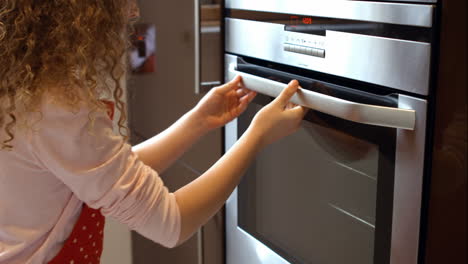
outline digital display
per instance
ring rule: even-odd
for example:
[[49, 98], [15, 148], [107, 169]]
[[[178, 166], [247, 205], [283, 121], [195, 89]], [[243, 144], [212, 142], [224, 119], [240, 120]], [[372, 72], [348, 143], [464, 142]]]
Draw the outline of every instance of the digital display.
[[302, 17], [302, 23], [305, 24], [309, 25], [312, 24], [312, 18], [308, 17], [304, 17], [303, 19]]
[[311, 25], [313, 23], [313, 19], [310, 17], [302, 17], [294, 15], [292, 16], [290, 16], [290, 26], [294, 27], [300, 25]]

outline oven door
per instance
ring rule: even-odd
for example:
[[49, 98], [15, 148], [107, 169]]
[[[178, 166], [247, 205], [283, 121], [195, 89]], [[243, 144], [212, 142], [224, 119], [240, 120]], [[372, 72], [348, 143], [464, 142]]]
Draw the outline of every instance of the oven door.
[[[270, 69], [249, 64], [239, 65], [239, 57], [226, 55], [226, 76], [228, 80], [236, 74], [242, 74], [247, 87], [254, 89], [270, 89], [272, 83], [287, 82], [288, 77], [299, 79], [302, 87], [327, 97], [337, 96], [336, 100], [371, 107], [412, 113], [416, 116], [412, 120], [402, 120], [412, 115], [395, 116], [384, 114], [379, 122], [369, 125], [365, 115], [329, 110], [312, 110], [306, 115], [298, 132], [271, 145], [261, 152], [247, 172], [241, 183], [228, 200], [226, 214], [227, 264], [249, 263], [256, 264], [294, 263], [333, 264], [343, 263], [352, 264], [396, 264], [417, 263], [426, 116], [426, 101], [403, 95], [379, 96]], [[247, 128], [256, 113], [273, 99], [268, 91], [262, 91], [241, 116], [226, 126], [226, 152]], [[300, 96], [298, 103], [303, 102], [304, 96]], [[374, 121], [379, 118], [369, 114]]]

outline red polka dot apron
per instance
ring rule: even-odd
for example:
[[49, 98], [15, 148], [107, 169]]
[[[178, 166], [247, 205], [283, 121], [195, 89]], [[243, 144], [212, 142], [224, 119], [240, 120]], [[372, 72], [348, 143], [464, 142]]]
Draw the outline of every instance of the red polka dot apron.
[[103, 248], [103, 232], [105, 221], [104, 217], [99, 210], [93, 209], [84, 204], [79, 218], [67, 240], [65, 242], [63, 247], [56, 257], [47, 264], [99, 264]]
[[[105, 218], [99, 210], [93, 209], [84, 204], [80, 216], [67, 240], [66, 240], [62, 249], [48, 264], [99, 264], [103, 248], [103, 233], [105, 222]], [[114, 103], [109, 101], [102, 101], [108, 108], [108, 116], [113, 120], [114, 112]]]

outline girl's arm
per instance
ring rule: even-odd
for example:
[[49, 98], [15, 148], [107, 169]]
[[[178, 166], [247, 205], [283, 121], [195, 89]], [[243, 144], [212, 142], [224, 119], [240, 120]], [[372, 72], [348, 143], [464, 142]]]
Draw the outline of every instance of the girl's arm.
[[151, 167], [159, 173], [161, 173], [169, 167], [199, 139], [209, 131], [196, 116], [193, 109], [183, 116], [175, 123], [159, 134], [133, 147], [132, 149], [145, 164]]
[[222, 86], [212, 89], [197, 105], [197, 106], [182, 117], [170, 127], [164, 131], [150, 139], [133, 147], [132, 149], [144, 163], [150, 166], [158, 172], [161, 173], [182, 155], [191, 146], [201, 137], [211, 130], [224, 125], [242, 113], [246, 108], [248, 104], [255, 96], [255, 92], [250, 92], [241, 86], [241, 78], [237, 77], [230, 82]]
[[[93, 208], [99, 208], [104, 215], [112, 217], [148, 238], [170, 248], [185, 240], [202, 225], [220, 208], [239, 181], [246, 168], [257, 152], [267, 144], [290, 133], [296, 129], [304, 113], [304, 109], [300, 107], [290, 108], [284, 106], [297, 87], [290, 86], [277, 99], [259, 111], [249, 128], [231, 150], [211, 168], [197, 179], [174, 193], [170, 193], [156, 172], [142, 162], [129, 145], [122, 142], [122, 136], [112, 134], [112, 122], [103, 111], [94, 113], [95, 118], [90, 120], [90, 110], [84, 106], [77, 112], [71, 112], [55, 104], [53, 98], [44, 102], [41, 109], [42, 119], [28, 135], [28, 144], [32, 159], [38, 171], [54, 181], [55, 191], [72, 195], [71, 201], [78, 205], [79, 201], [83, 201]], [[184, 131], [189, 121], [182, 121], [173, 128], [181, 138], [193, 131]], [[211, 128], [221, 123], [215, 120], [227, 120], [218, 116], [209, 115], [204, 126]], [[203, 103], [196, 106], [198, 113], [210, 113], [210, 107], [218, 105]], [[164, 157], [159, 150], [146, 152], [146, 163], [155, 155]], [[248, 102], [240, 102], [233, 116], [242, 111]], [[250, 96], [241, 95], [238, 101], [249, 100]], [[140, 149], [146, 151], [157, 145], [148, 144], [148, 149], [144, 147]], [[170, 148], [173, 153], [180, 151]], [[197, 126], [192, 124], [188, 127]]]
[[297, 81], [293, 81], [273, 102], [266, 106], [257, 114], [249, 128], [229, 151], [216, 163], [206, 172], [201, 176], [175, 192], [177, 202], [181, 216], [181, 231], [178, 244], [182, 243], [192, 236], [193, 233], [204, 224], [220, 209], [228, 197], [240, 181], [242, 176], [249, 165], [256, 155], [264, 146], [297, 130], [303, 117], [307, 111], [301, 106], [292, 107], [288, 106], [288, 102], [291, 97], [298, 89], [298, 85]]

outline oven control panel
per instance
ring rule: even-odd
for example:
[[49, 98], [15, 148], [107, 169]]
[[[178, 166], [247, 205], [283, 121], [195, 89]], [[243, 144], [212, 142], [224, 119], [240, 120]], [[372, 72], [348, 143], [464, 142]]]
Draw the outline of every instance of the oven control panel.
[[325, 58], [325, 36], [306, 34], [294, 32], [285, 32], [285, 37], [284, 41], [283, 46], [284, 51], [302, 54], [316, 57]]

